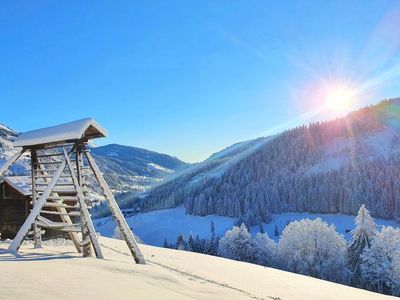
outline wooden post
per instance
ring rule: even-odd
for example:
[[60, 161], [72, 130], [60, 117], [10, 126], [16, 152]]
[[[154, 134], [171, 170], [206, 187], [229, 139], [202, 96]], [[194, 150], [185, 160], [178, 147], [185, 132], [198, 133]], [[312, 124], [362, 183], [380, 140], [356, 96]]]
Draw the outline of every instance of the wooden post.
[[138, 246], [133, 234], [122, 213], [112, 193], [102, 175], [98, 167], [90, 153], [85, 149], [85, 154], [88, 160], [90, 166], [96, 178], [103, 190], [106, 198], [110, 206], [111, 211], [123, 237], [136, 263], [145, 264], [145, 260]]
[[90, 215], [85, 202], [85, 198], [76, 176], [73, 169], [72, 164], [67, 153], [64, 148], [64, 154], [65, 160], [70, 171], [73, 183], [77, 192], [77, 195], [80, 205], [82, 219], [81, 222], [84, 227], [86, 227], [89, 237], [91, 241], [97, 258], [103, 258], [102, 252], [99, 244], [97, 238], [95, 230], [93, 224], [91, 220]]
[[[30, 150], [31, 154], [31, 170], [32, 192], [32, 200], [33, 208], [36, 204], [37, 196], [38, 194], [36, 190], [37, 186], [36, 181], [36, 177], [38, 169], [38, 162], [37, 153], [36, 149], [32, 149]], [[42, 246], [42, 240], [41, 229], [38, 225], [37, 221], [36, 219], [33, 225], [33, 231], [34, 247], [37, 248], [41, 248]]]
[[[87, 229], [87, 226], [84, 225], [84, 218], [82, 210], [81, 211], [81, 218], [82, 246], [82, 252], [84, 257], [91, 256], [92, 256], [92, 249], [89, 237], [89, 233]], [[82, 151], [82, 146], [78, 144], [73, 148], [75, 149], [76, 157], [76, 165], [77, 177], [78, 185], [82, 187], [84, 183], [83, 181], [82, 170], [83, 166]], [[85, 193], [84, 196], [86, 196]]]

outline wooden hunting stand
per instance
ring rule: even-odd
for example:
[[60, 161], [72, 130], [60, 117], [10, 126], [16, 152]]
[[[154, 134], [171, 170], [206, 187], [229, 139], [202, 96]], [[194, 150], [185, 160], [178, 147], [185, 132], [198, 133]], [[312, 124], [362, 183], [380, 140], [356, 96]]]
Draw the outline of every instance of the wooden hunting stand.
[[[128, 225], [111, 191], [103, 177], [95, 161], [87, 148], [87, 143], [90, 139], [107, 136], [107, 132], [92, 119], [84, 119], [52, 127], [30, 131], [22, 134], [14, 141], [14, 145], [22, 150], [9, 159], [0, 169], [0, 178], [7, 169], [25, 153], [29, 153], [31, 158], [32, 198], [32, 210], [9, 247], [10, 252], [17, 252], [25, 238], [29, 233], [33, 234], [34, 243], [36, 247], [41, 247], [42, 229], [50, 229], [68, 233], [78, 252], [82, 252], [84, 256], [90, 256], [93, 249], [97, 258], [103, 258], [102, 253], [92, 221], [89, 213], [88, 206], [91, 202], [87, 176], [92, 173], [102, 189], [118, 227], [132, 254], [136, 263], [145, 263], [144, 258]], [[50, 216], [59, 216], [60, 222], [49, 220]], [[82, 232], [82, 239], [78, 237], [78, 232]]]

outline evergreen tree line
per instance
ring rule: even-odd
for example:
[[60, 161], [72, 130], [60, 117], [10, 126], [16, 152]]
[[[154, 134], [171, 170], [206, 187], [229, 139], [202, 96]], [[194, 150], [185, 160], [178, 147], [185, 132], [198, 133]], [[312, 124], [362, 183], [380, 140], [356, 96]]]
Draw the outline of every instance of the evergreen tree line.
[[[319, 218], [314, 220], [306, 219], [289, 223], [283, 231], [277, 243], [266, 234], [260, 226], [260, 232], [252, 236], [245, 225], [235, 226], [222, 237], [216, 237], [214, 224], [211, 225], [211, 239], [202, 239], [191, 234], [186, 241], [183, 234], [179, 234], [175, 244], [170, 244], [165, 240], [164, 247], [203, 253], [280, 269], [370, 290], [376, 292], [400, 296], [400, 230], [392, 227], [383, 227], [379, 232], [366, 207], [362, 204], [355, 219], [356, 227], [351, 233], [352, 239], [347, 244], [342, 235], [337, 233], [334, 226], [330, 226]], [[279, 235], [277, 226], [273, 235]]]
[[[261, 222], [268, 222], [272, 213], [293, 212], [310, 212], [355, 214], [362, 203], [367, 204], [373, 216], [397, 220], [400, 219], [400, 135], [395, 133], [388, 139], [386, 153], [379, 153], [366, 141], [386, 128], [388, 120], [395, 117], [389, 113], [400, 110], [397, 102], [385, 101], [378, 105], [355, 112], [346, 117], [327, 122], [313, 124], [292, 129], [270, 139], [258, 149], [246, 157], [234, 163], [220, 175], [206, 175], [213, 167], [212, 163], [169, 181], [137, 200], [136, 204], [144, 211], [176, 207], [183, 204], [188, 214], [207, 215], [214, 214], [242, 219], [247, 224], [255, 225]], [[338, 166], [327, 166], [326, 158], [333, 141], [337, 142], [342, 149], [340, 153], [341, 160]]]

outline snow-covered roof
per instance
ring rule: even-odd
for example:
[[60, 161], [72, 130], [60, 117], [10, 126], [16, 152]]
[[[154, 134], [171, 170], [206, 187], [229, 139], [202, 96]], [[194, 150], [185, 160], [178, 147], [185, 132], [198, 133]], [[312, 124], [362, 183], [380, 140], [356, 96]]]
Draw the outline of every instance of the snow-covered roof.
[[97, 123], [94, 119], [90, 118], [83, 119], [67, 123], [51, 127], [29, 131], [21, 134], [14, 142], [13, 145], [17, 147], [24, 147], [37, 145], [41, 145], [49, 143], [53, 143], [76, 140], [83, 138], [89, 139], [94, 138], [107, 136], [107, 131]]
[[[19, 192], [24, 195], [27, 196], [31, 195], [32, 182], [30, 176], [6, 176], [6, 177], [1, 178], [0, 183], [5, 182]], [[59, 194], [70, 193], [72, 193], [76, 190], [71, 186], [58, 186], [56, 189]], [[62, 178], [58, 180], [61, 183], [72, 183], [72, 182], [71, 178]]]
[[32, 195], [30, 190], [32, 185], [31, 184], [31, 177], [29, 176], [10, 176], [8, 177], [4, 177], [3, 180], [9, 184], [9, 185], [22, 194], [26, 196]]

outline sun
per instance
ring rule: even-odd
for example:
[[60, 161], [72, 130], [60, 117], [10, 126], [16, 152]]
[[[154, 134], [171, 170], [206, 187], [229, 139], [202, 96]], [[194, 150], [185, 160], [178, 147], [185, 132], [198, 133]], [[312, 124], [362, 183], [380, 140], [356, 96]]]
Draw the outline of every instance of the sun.
[[325, 105], [327, 109], [334, 111], [339, 111], [337, 112], [343, 111], [347, 109], [352, 105], [353, 99], [353, 93], [351, 89], [347, 87], [343, 86], [336, 86], [336, 87], [328, 89], [325, 99]]

